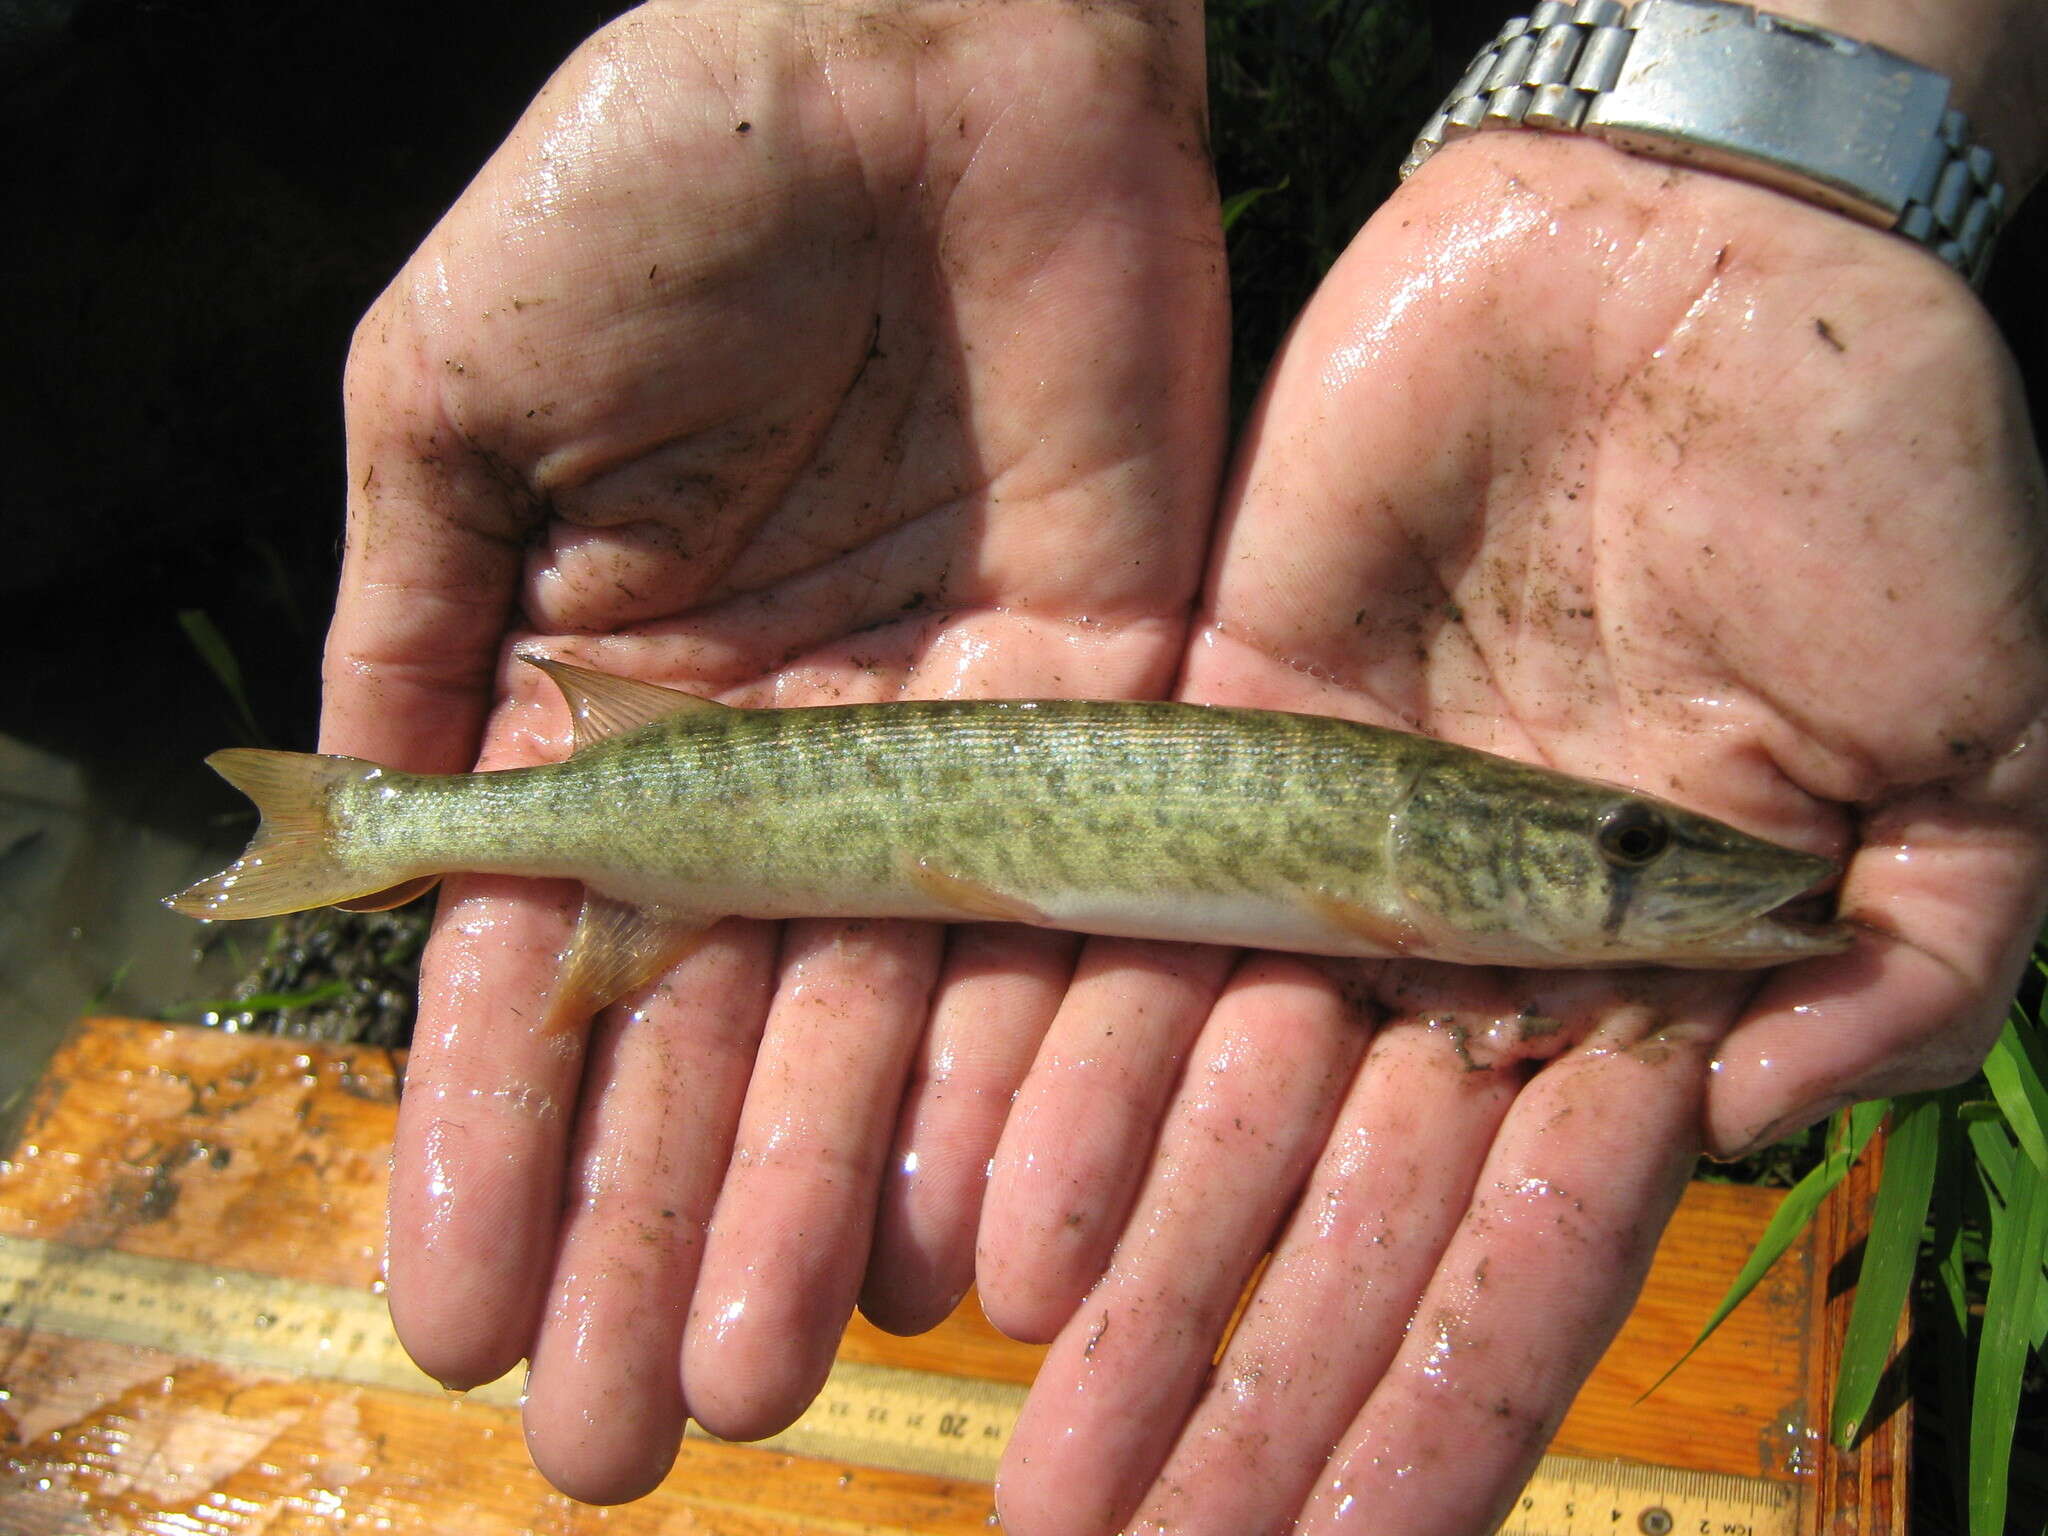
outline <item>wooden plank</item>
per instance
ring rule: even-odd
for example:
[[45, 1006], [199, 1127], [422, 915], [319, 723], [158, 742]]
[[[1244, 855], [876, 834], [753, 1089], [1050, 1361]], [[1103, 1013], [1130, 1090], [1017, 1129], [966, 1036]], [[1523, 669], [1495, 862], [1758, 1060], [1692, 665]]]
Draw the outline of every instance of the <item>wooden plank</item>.
[[1806, 1529], [1810, 1536], [1904, 1536], [1910, 1524], [1911, 1401], [1905, 1386], [1903, 1352], [1908, 1341], [1910, 1308], [1902, 1315], [1870, 1421], [1856, 1447], [1839, 1452], [1825, 1439], [1831, 1419], [1832, 1385], [1838, 1374], [1854, 1292], [1852, 1283], [1882, 1175], [1884, 1146], [1878, 1137], [1819, 1210], [1812, 1253], [1808, 1332], [1815, 1361], [1814, 1420], [1820, 1439]]
[[1581, 1456], [1606, 1456], [1750, 1476], [1793, 1477], [1810, 1468], [1812, 1449], [1807, 1445], [1808, 1355], [1804, 1341], [1809, 1276], [1800, 1255], [1778, 1266], [1714, 1336], [1653, 1394], [1644, 1395], [1678, 1361], [1724, 1294], [1780, 1200], [1776, 1191], [1696, 1181], [1689, 1190], [1653, 1261], [1642, 1298], [1559, 1428], [1552, 1449]]
[[[99, 1342], [28, 1333], [11, 1336], [1, 1373], [11, 1455], [0, 1471], [0, 1529], [159, 1533], [323, 1530], [363, 1530], [582, 1531], [599, 1517], [550, 1491], [527, 1464], [515, 1413], [471, 1402], [261, 1374]], [[400, 1067], [388, 1054], [125, 1021], [86, 1021], [51, 1066], [14, 1157], [0, 1168], [0, 1232], [367, 1289], [377, 1286], [385, 1173]], [[1645, 1297], [1563, 1426], [1555, 1450], [1755, 1475], [1813, 1475], [1818, 1417], [1806, 1339], [1815, 1261], [1802, 1251], [1655, 1397], [1636, 1399], [1690, 1341], [1775, 1206], [1770, 1194], [1727, 1186], [1695, 1185], [1660, 1249]], [[691, 1441], [656, 1496], [603, 1517], [607, 1532], [983, 1531], [991, 1509], [987, 1487]], [[1043, 1353], [998, 1336], [971, 1302], [932, 1335], [901, 1340], [854, 1321], [841, 1358], [1024, 1383]]]
[[988, 1487], [867, 1468], [852, 1468], [693, 1439], [685, 1442], [671, 1478], [649, 1499], [608, 1511], [580, 1505], [548, 1488], [527, 1466], [515, 1412], [405, 1393], [276, 1379], [130, 1347], [0, 1330], [9, 1378], [46, 1384], [29, 1402], [17, 1389], [6, 1429], [11, 1450], [0, 1472], [0, 1527], [14, 1536], [102, 1536], [108, 1532], [218, 1536], [447, 1531], [467, 1536], [564, 1536], [587, 1532], [756, 1536], [859, 1532], [985, 1536], [993, 1506]]
[[0, 1232], [162, 1257], [203, 1258], [216, 1266], [368, 1288], [379, 1282], [390, 1144], [398, 1094], [398, 1062], [387, 1051], [331, 1048], [186, 1026], [97, 1019], [86, 1021], [69, 1037], [40, 1081], [13, 1154], [0, 1169]]

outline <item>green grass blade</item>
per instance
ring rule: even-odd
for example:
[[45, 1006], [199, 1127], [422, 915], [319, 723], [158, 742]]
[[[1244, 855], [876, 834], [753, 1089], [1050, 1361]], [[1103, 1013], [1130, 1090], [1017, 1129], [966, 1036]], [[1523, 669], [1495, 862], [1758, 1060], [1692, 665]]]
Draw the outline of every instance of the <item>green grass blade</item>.
[[348, 996], [354, 989], [346, 979], [333, 978], [302, 990], [291, 992], [258, 992], [246, 997], [191, 1001], [172, 1005], [161, 1010], [157, 1016], [164, 1019], [191, 1022], [202, 1021], [209, 1015], [233, 1015], [245, 1013], [279, 1012], [290, 1009], [318, 1006]]
[[1807, 1226], [1823, 1198], [1839, 1183], [1862, 1152], [1891, 1104], [1887, 1099], [1854, 1105], [1836, 1118], [1828, 1157], [1790, 1189], [1758, 1240], [1740, 1272], [1700, 1332], [1684, 1352], [1636, 1401], [1640, 1402], [1653, 1394], [1685, 1363], [1749, 1294]]
[[2019, 1158], [2005, 1132], [2002, 1119], [1971, 1118], [1966, 1125], [1977, 1168], [1987, 1196], [1996, 1211], [2002, 1212], [2009, 1200], [2015, 1168]]
[[1848, 1449], [1858, 1437], [1880, 1384], [1899, 1319], [1911, 1286], [1939, 1158], [1944, 1105], [1936, 1095], [1913, 1095], [1899, 1101], [1886, 1143], [1882, 1175], [1866, 1239], [1835, 1388], [1831, 1433], [1837, 1446]]
[[2048, 1176], [2048, 1087], [2044, 1087], [2040, 1064], [2029, 1047], [2034, 1028], [2017, 1007], [1984, 1064], [1983, 1072], [2010, 1130], [2038, 1172]]
[[1249, 208], [1266, 196], [1286, 190], [1291, 178], [1284, 175], [1276, 184], [1249, 188], [1233, 194], [1223, 200], [1221, 207], [1221, 223], [1226, 235]]
[[2048, 1254], [2048, 1180], [2021, 1159], [2014, 1159], [2003, 1212], [1994, 1210], [1992, 1218], [1991, 1269], [1983, 1314], [1970, 1423], [1969, 1528], [1972, 1536], [2004, 1536], [2012, 1450], [2019, 1399], [2036, 1310], [2043, 1284], [2043, 1257]]
[[1974, 1324], [1970, 1306], [1968, 1268], [1973, 1242], [1973, 1214], [1983, 1194], [1969, 1167], [1969, 1145], [1961, 1119], [1953, 1112], [1968, 1095], [1968, 1086], [1947, 1090], [1942, 1096], [1947, 1110], [1940, 1123], [1941, 1144], [1931, 1208], [1932, 1230], [1930, 1247], [1938, 1289], [1933, 1315], [1937, 1393], [1944, 1461], [1958, 1531], [1969, 1530], [1968, 1431], [1971, 1409], [1971, 1366]]
[[178, 612], [178, 622], [189, 641], [228, 695], [234, 707], [238, 726], [250, 742], [267, 746], [267, 739], [255, 719], [238, 661], [224, 635], [203, 610], [187, 609]]
[[[1987, 1212], [1982, 1226], [1994, 1234], [1992, 1245], [1995, 1249], [1997, 1228], [2014, 1196], [2013, 1191], [2029, 1182], [2039, 1182], [2041, 1176], [2034, 1172], [2031, 1161], [2013, 1147], [1997, 1119], [1971, 1119], [1967, 1127], [1982, 1196]], [[2036, 1349], [2048, 1340], [2048, 1286], [2034, 1292], [2031, 1316], [2032, 1335]], [[2048, 1254], [2041, 1254], [2039, 1267], [2048, 1265]], [[1993, 1261], [1987, 1251], [1986, 1262]]]

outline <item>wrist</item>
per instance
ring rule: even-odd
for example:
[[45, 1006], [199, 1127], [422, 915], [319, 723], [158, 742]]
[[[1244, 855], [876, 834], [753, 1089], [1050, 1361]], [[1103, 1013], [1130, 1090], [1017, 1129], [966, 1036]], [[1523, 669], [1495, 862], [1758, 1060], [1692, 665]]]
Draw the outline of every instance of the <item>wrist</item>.
[[[1893, 20], [1880, 37], [1851, 34], [1839, 25], [1867, 0], [1790, 0], [1795, 10], [1716, 0], [1545, 0], [1507, 23], [1471, 62], [1437, 113], [1423, 125], [1401, 173], [1404, 180], [1449, 141], [1489, 129], [1530, 129], [1591, 135], [1627, 152], [1763, 184], [1892, 232], [1930, 251], [1973, 284], [1980, 280], [2005, 209], [2039, 171], [2041, 146], [2024, 129], [2032, 112], [1991, 112], [2001, 131], [1993, 139], [1968, 113], [2000, 98], [1996, 85], [2011, 67], [1978, 51], [1999, 7], [2020, 0], [1965, 0], [1938, 20], [1906, 27]], [[2004, 40], [2007, 51], [2029, 59], [2036, 25], [2048, 44], [2048, 22], [2017, 21]], [[1921, 54], [1966, 70], [1967, 92], [1942, 70], [1900, 51], [1917, 40]]]
[[1993, 150], [2012, 205], [2017, 205], [2048, 167], [2048, 98], [2037, 85], [2048, 73], [2048, 8], [2038, 0], [1755, 0], [1759, 7], [1876, 45], [1947, 76], [1952, 86], [1951, 104], [1968, 116], [1974, 136]]

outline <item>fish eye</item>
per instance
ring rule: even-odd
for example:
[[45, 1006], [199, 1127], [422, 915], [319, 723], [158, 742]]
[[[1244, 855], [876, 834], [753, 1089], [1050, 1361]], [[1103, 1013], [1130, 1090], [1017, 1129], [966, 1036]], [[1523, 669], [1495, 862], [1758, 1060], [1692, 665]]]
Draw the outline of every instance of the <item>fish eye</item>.
[[1612, 865], [1638, 869], [1650, 863], [1664, 852], [1670, 843], [1671, 831], [1665, 819], [1653, 808], [1638, 804], [1630, 804], [1612, 810], [1603, 817], [1596, 833], [1596, 842], [1602, 857]]

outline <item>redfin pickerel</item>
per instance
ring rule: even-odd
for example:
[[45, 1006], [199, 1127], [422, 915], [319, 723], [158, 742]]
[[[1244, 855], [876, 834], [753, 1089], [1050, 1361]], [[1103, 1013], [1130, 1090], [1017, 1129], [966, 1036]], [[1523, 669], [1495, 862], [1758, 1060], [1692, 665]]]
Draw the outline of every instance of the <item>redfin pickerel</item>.
[[1845, 948], [1847, 931], [1773, 914], [1835, 873], [1828, 860], [1774, 845], [1661, 800], [1432, 739], [1331, 718], [1181, 704], [1071, 701], [936, 701], [751, 711], [553, 661], [531, 659], [557, 683], [574, 716], [575, 750], [563, 763], [483, 773], [417, 776], [354, 759], [234, 748], [207, 761], [258, 804], [262, 822], [236, 863], [168, 900], [198, 918], [263, 917], [325, 905], [390, 906], [454, 871], [577, 878], [587, 896], [548, 1018], [560, 1028], [652, 980], [721, 916], [1005, 920], [1109, 935], [1214, 942], [1319, 954], [1552, 967], [1637, 965], [1756, 968]]

